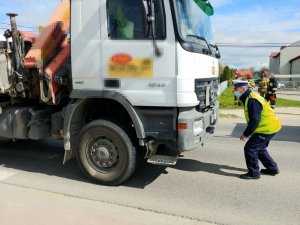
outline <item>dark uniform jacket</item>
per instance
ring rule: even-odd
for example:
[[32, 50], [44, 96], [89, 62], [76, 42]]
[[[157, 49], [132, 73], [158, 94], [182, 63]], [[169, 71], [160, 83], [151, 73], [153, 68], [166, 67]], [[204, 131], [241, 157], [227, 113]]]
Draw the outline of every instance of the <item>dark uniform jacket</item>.
[[276, 95], [278, 86], [278, 82], [276, 78], [275, 77], [271, 77], [273, 78], [270, 78], [268, 83], [267, 94], [270, 95]]
[[[263, 107], [259, 101], [255, 99], [251, 98], [249, 98], [248, 104], [248, 108], [249, 122], [247, 127], [243, 134], [246, 137], [250, 136], [256, 129], [258, 126], [260, 122], [261, 116], [261, 112], [263, 109]], [[245, 104], [245, 102], [248, 97], [252, 91], [249, 88], [240, 98], [240, 99], [243, 103], [244, 106]]]

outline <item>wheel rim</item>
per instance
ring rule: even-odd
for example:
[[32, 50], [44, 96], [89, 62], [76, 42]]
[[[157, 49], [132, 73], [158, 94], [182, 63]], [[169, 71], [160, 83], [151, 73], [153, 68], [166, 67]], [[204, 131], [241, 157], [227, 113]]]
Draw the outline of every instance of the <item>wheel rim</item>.
[[91, 141], [87, 152], [87, 158], [92, 167], [97, 170], [101, 172], [105, 171], [106, 172], [113, 170], [117, 165], [119, 161], [119, 154], [117, 146], [115, 144], [110, 138], [106, 137], [101, 137]]

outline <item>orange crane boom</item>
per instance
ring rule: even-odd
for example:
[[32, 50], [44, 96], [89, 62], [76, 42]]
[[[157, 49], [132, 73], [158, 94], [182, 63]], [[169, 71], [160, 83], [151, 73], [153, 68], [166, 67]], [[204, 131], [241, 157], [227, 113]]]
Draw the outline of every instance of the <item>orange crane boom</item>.
[[62, 0], [61, 2], [43, 30], [41, 31], [40, 35], [30, 50], [25, 57], [24, 64], [25, 68], [37, 68], [41, 69], [44, 67], [47, 60], [60, 45], [69, 29], [70, 25], [70, 0]]

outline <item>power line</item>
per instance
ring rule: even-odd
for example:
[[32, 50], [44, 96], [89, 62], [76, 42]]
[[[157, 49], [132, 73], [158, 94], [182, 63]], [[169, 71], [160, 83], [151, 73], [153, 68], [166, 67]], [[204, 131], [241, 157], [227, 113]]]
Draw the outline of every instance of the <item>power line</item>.
[[220, 43], [216, 43], [219, 47], [223, 47], [238, 48], [272, 48], [289, 47], [300, 47], [300, 44], [296, 43], [298, 44], [294, 43], [295, 44], [284, 42], [265, 42], [257, 43], [259, 42], [247, 43], [242, 43], [238, 42], [234, 43], [224, 43], [218, 42]]
[[9, 23], [1, 22], [0, 20], [0, 24], [9, 25], [11, 25]]
[[[38, 27], [29, 26], [25, 26], [17, 24], [18, 28], [19, 27], [31, 29], [38, 29]], [[0, 21], [0, 24], [6, 25], [10, 26], [11, 24], [3, 22]]]
[[[219, 47], [226, 48], [224, 47], [233, 48], [279, 48], [284, 47], [281, 45], [237, 45], [239, 44], [235, 45], [226, 45], [218, 44]], [[285, 48], [286, 47], [300, 47], [300, 45], [284, 45]]]
[[[262, 45], [260, 44], [269, 45], [276, 45], [274, 44], [279, 45], [288, 45], [292, 43], [282, 42], [264, 42], [260, 43], [256, 42], [254, 43], [248, 42], [250, 43], [246, 43], [242, 42], [244, 43], [238, 43], [238, 44], [245, 45], [259, 44]], [[237, 44], [237, 42], [233, 43], [223, 43], [220, 42], [216, 44], [232, 45], [233, 45]]]
[[261, 47], [265, 48], [270, 47], [281, 47], [285, 46], [292, 47], [299, 47], [300, 45], [300, 43], [295, 43], [279, 42], [265, 42], [257, 43], [259, 42], [247, 43], [236, 42], [234, 43], [224, 43], [218, 42], [220, 43], [215, 43], [220, 47], [245, 47], [245, 48], [249, 47], [249, 48], [253, 47], [257, 48]]
[[[284, 46], [293, 47], [300, 47], [300, 45], [292, 45], [291, 43], [281, 42], [264, 42], [260, 43], [216, 43], [219, 47], [236, 48], [275, 48]], [[29, 26], [17, 25], [19, 27], [38, 30], [38, 27]], [[1, 22], [0, 20], [0, 24], [1, 24], [9, 26], [11, 25], [9, 23]], [[5, 30], [10, 28], [0, 28], [1, 30]]]

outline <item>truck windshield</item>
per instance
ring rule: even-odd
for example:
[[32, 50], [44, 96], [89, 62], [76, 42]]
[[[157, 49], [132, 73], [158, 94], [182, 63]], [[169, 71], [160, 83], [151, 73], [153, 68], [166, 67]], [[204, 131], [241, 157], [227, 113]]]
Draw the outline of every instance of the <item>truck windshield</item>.
[[177, 18], [178, 30], [182, 39], [187, 42], [191, 42], [201, 44], [203, 44], [203, 39], [205, 39], [209, 45], [214, 45], [214, 40], [210, 16], [209, 16], [196, 4], [194, 0], [175, 0], [175, 7]]

